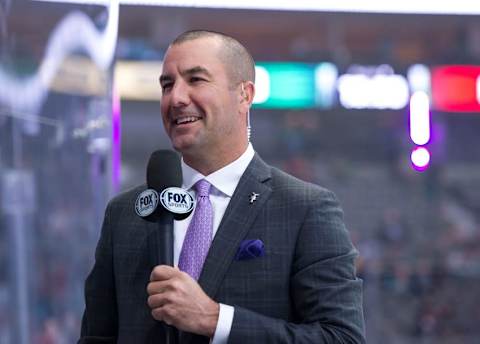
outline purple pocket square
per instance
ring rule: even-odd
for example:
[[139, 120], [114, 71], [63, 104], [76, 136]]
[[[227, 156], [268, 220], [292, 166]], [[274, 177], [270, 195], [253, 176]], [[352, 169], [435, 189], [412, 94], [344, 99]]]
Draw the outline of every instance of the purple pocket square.
[[261, 257], [265, 255], [264, 244], [261, 240], [257, 239], [246, 240], [242, 241], [235, 257], [235, 260], [247, 260], [256, 258]]

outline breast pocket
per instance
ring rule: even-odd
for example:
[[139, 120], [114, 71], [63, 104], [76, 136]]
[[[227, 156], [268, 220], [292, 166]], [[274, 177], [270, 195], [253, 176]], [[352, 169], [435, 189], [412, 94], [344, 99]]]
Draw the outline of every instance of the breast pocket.
[[285, 254], [266, 250], [264, 256], [245, 260], [234, 260], [231, 265], [219, 291], [219, 302], [235, 306], [236, 305], [270, 316], [284, 317], [288, 314], [289, 304], [289, 287], [291, 259]]

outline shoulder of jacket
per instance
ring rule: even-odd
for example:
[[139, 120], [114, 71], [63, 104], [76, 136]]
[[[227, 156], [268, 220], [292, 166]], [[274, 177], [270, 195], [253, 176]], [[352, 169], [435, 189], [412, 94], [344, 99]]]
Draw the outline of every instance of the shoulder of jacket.
[[281, 170], [275, 167], [271, 167], [272, 175], [272, 185], [275, 190], [296, 194], [302, 194], [306, 196], [311, 195], [309, 196], [313, 197], [321, 195], [333, 194], [331, 191], [324, 187], [313, 183], [304, 181]]
[[113, 197], [108, 203], [108, 207], [113, 207], [132, 206], [140, 193], [147, 189], [147, 188], [146, 184], [141, 184], [143, 185], [136, 186], [120, 193]]

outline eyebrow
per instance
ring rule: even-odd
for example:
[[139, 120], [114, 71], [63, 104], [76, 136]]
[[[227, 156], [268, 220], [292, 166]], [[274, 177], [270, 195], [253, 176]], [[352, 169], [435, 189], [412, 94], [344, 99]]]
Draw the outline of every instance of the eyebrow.
[[[211, 77], [212, 77], [211, 73], [205, 68], [200, 66], [197, 66], [190, 68], [180, 73], [182, 76], [198, 74], [203, 74], [210, 78]], [[172, 76], [168, 75], [161, 75], [159, 79], [160, 83], [167, 81], [171, 81], [173, 79]]]

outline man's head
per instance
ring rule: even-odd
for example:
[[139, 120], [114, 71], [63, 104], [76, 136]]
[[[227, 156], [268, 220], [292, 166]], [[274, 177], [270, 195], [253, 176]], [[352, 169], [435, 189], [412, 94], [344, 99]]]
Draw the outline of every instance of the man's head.
[[247, 114], [253, 100], [254, 92], [254, 63], [248, 51], [237, 41], [225, 35], [207, 31], [190, 31], [181, 35], [170, 45], [165, 56], [162, 74], [160, 80], [162, 91], [161, 109], [164, 125], [175, 149], [181, 152], [188, 164], [204, 173], [210, 173], [236, 159], [243, 153], [247, 145]]
[[218, 57], [224, 64], [227, 68], [227, 72], [232, 83], [232, 87], [244, 81], [248, 81], [255, 82], [255, 64], [251, 55], [243, 45], [235, 39], [227, 35], [217, 32], [202, 30], [186, 31], [180, 35], [172, 42], [171, 46], [197, 39], [210, 37], [220, 40], [222, 47]]

